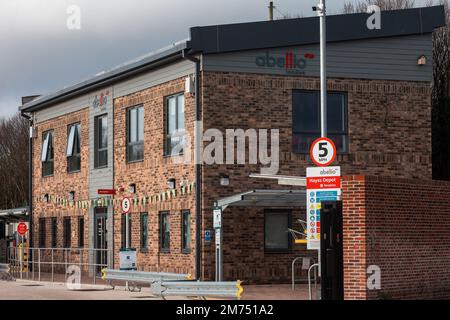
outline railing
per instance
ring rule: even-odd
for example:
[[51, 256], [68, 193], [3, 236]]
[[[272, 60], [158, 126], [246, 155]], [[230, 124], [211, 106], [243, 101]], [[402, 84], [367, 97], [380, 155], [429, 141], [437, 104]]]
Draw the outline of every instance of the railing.
[[155, 284], [151, 286], [152, 293], [163, 298], [167, 296], [176, 296], [199, 297], [203, 298], [210, 297], [224, 297], [240, 299], [244, 290], [241, 285], [241, 281], [227, 282], [211, 282], [189, 281], [164, 281], [159, 280]]
[[9, 264], [1, 264], [0, 262], [0, 273], [9, 273], [10, 271], [10, 269]]
[[68, 276], [69, 267], [74, 266], [78, 266], [80, 273], [80, 282], [91, 283], [95, 284], [100, 278], [101, 270], [108, 267], [108, 256], [110, 252], [106, 249], [78, 248], [34, 248], [10, 247], [8, 250], [8, 259], [11, 275], [18, 279], [25, 279], [37, 281], [65, 282]]

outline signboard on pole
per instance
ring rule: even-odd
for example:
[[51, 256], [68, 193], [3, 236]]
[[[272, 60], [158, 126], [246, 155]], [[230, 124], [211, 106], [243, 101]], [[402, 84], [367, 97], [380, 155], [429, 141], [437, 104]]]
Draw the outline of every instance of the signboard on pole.
[[17, 232], [19, 235], [23, 237], [27, 232], [28, 230], [26, 223], [22, 222], [20, 222], [17, 227]]
[[134, 248], [122, 248], [120, 251], [119, 260], [119, 264], [120, 270], [137, 270], [136, 257], [136, 249]]
[[307, 189], [306, 193], [307, 199], [307, 248], [313, 250], [320, 250], [320, 217], [321, 201], [337, 201], [341, 199], [341, 167], [312, 167], [307, 169]]
[[310, 153], [311, 158], [315, 165], [322, 167], [328, 166], [332, 164], [336, 158], [337, 150], [336, 152], [336, 147], [334, 143], [331, 139], [321, 137], [317, 139], [313, 142], [311, 146]]
[[129, 212], [131, 208], [131, 200], [128, 198], [124, 198], [121, 203], [121, 206], [123, 214], [125, 214], [129, 213]]

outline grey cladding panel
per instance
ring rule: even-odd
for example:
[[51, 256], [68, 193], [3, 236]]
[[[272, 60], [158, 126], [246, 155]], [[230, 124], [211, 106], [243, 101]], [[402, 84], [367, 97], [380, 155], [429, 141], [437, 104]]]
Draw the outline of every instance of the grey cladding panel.
[[[431, 81], [432, 75], [432, 43], [431, 34], [379, 39], [373, 39], [357, 41], [351, 41], [327, 44], [328, 77], [400, 80]], [[280, 75], [295, 74], [309, 76], [319, 76], [320, 72], [319, 55], [319, 45], [308, 45], [298, 47], [248, 51], [233, 53], [206, 55], [203, 58], [203, 71], [241, 72]], [[417, 58], [422, 54], [426, 56], [428, 61], [427, 66], [417, 66]], [[286, 68], [286, 60], [292, 51], [292, 68]], [[279, 66], [275, 65], [279, 62]]]

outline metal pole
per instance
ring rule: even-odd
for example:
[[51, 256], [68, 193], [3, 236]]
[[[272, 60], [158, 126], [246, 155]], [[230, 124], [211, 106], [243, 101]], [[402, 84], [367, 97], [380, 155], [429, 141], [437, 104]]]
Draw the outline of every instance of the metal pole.
[[38, 249], [38, 273], [39, 271], [38, 275], [39, 283], [41, 280], [41, 256], [40, 258], [41, 254], [40, 256], [41, 249], [39, 247]]
[[327, 80], [326, 57], [326, 7], [325, 0], [320, 0], [320, 2], [318, 10], [318, 14], [320, 18], [320, 76], [321, 98], [321, 136], [326, 138], [327, 134]]
[[269, 20], [272, 21], [273, 21], [274, 6], [273, 1], [270, 1], [269, 6]]
[[129, 239], [129, 213], [126, 213], [126, 248], [127, 250], [130, 246]]

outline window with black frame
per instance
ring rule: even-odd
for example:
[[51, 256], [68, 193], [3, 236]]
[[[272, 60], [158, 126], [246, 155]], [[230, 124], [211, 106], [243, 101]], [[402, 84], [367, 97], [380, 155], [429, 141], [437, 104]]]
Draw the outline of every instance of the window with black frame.
[[132, 236], [131, 237], [132, 227], [132, 222], [131, 215], [130, 213], [128, 214], [123, 214], [121, 218], [121, 248], [126, 248], [126, 220], [128, 217], [128, 241], [130, 246], [132, 246], [131, 242]]
[[84, 246], [84, 217], [79, 217], [78, 220], [78, 248], [83, 248]]
[[137, 107], [129, 108], [127, 111], [127, 162], [133, 162], [140, 161], [144, 159], [144, 108], [142, 105]]
[[102, 115], [95, 118], [95, 143], [94, 147], [95, 149], [94, 160], [94, 164], [95, 168], [103, 168], [108, 166], [108, 132], [107, 115]]
[[80, 171], [81, 165], [81, 148], [80, 143], [81, 131], [81, 127], [79, 123], [75, 123], [68, 127], [68, 137], [66, 154], [67, 158], [67, 167], [69, 173], [74, 172]]
[[183, 210], [181, 214], [181, 220], [182, 226], [181, 224], [182, 242], [182, 251], [186, 253], [189, 253], [191, 248], [190, 243], [191, 245], [191, 230], [190, 215], [190, 211], [188, 210]]
[[141, 226], [140, 241], [141, 249], [146, 250], [148, 249], [148, 213], [141, 213]]
[[183, 153], [185, 145], [185, 102], [184, 93], [174, 95], [166, 98], [165, 112], [165, 156], [173, 156], [178, 155]]
[[56, 248], [57, 246], [57, 218], [51, 218], [51, 244], [52, 248]]
[[[292, 128], [293, 133], [292, 142], [292, 148], [293, 152], [302, 154], [309, 153], [312, 142], [321, 136], [320, 124], [320, 92], [307, 90], [293, 90], [293, 95], [292, 118], [293, 123]], [[327, 125], [328, 137], [335, 143], [338, 153], [344, 153], [348, 152], [347, 104], [347, 97], [346, 93], [340, 92], [328, 92], [327, 99]]]
[[291, 226], [291, 213], [286, 211], [265, 211], [265, 230], [264, 234], [265, 242], [265, 251], [279, 252], [283, 252], [291, 250], [291, 241], [290, 234], [288, 230]]
[[42, 248], [46, 248], [46, 219], [44, 218], [39, 218], [39, 247]]
[[54, 134], [52, 130], [51, 131], [47, 131], [43, 133], [43, 139], [41, 152], [42, 172], [42, 176], [49, 176], [53, 175], [54, 169], [54, 145], [53, 147]]
[[63, 232], [64, 248], [70, 248], [71, 246], [71, 235], [72, 237], [71, 230], [71, 218], [69, 217], [64, 217], [63, 222]]
[[168, 252], [170, 249], [170, 228], [169, 213], [167, 212], [161, 212], [160, 215], [160, 222], [159, 224], [160, 228], [159, 233], [160, 247], [160, 251], [163, 252]]

